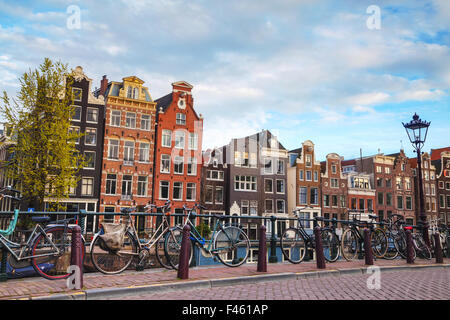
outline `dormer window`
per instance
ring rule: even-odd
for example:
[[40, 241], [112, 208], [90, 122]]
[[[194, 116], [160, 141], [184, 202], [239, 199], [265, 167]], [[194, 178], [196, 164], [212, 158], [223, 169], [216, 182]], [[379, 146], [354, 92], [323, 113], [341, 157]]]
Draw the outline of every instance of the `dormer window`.
[[139, 90], [138, 88], [134, 88], [133, 93], [133, 99], [139, 99]]
[[133, 90], [133, 89], [130, 85], [127, 90], [127, 98], [132, 98]]

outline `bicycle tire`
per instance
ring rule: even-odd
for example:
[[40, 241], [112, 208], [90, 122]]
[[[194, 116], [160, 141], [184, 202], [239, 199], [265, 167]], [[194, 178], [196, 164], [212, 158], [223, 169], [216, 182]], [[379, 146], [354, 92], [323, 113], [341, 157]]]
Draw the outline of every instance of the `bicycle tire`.
[[[44, 231], [52, 243], [48, 242], [44, 235], [42, 234], [37, 235], [31, 246], [31, 255], [34, 256], [41, 254], [46, 254], [46, 250], [52, 250], [51, 244], [54, 244], [61, 252], [57, 255], [53, 255], [31, 258], [31, 263], [36, 272], [41, 276], [47, 279], [52, 280], [66, 279], [73, 273], [66, 270], [71, 265], [71, 239], [68, 235], [72, 233], [72, 229], [61, 226], [56, 226], [45, 229]], [[85, 251], [85, 245], [83, 237], [82, 239], [82, 260], [84, 263]], [[66, 230], [66, 234], [64, 237], [64, 230]]]
[[[237, 267], [245, 263], [248, 258], [250, 249], [250, 242], [247, 235], [243, 230], [238, 227], [234, 226], [227, 226], [217, 232], [214, 239], [213, 245], [213, 249], [216, 253], [216, 257], [225, 265], [229, 267]], [[215, 251], [220, 250], [217, 252]]]
[[170, 264], [165, 253], [164, 246], [164, 237], [161, 237], [154, 245], [155, 255], [158, 262], [161, 266], [167, 269], [173, 269], [173, 268]]
[[[105, 274], [117, 274], [122, 272], [128, 268], [138, 253], [138, 248], [137, 241], [133, 235], [128, 231], [126, 231], [123, 245], [121, 250], [114, 252], [107, 250], [107, 247], [103, 243], [103, 238], [96, 236], [91, 246], [91, 250], [90, 254], [92, 263], [97, 270]], [[119, 255], [122, 251], [122, 256]]]
[[322, 229], [321, 232], [322, 243], [324, 255], [324, 257], [327, 261], [332, 263], [338, 260], [340, 255], [340, 249], [339, 240], [336, 234], [329, 229]]
[[[179, 226], [176, 226], [167, 231], [164, 237], [164, 252], [167, 260], [170, 265], [173, 269], [178, 270], [179, 261], [181, 249], [181, 244], [183, 233], [183, 228]], [[194, 247], [195, 243], [190, 239], [189, 262], [189, 266], [191, 265], [193, 257]]]
[[431, 260], [432, 258], [432, 254], [430, 249], [426, 244], [424, 240], [421, 236], [415, 236], [417, 237], [413, 238], [414, 246], [416, 247], [417, 253], [418, 256], [428, 260]]
[[307, 250], [307, 244], [304, 238], [300, 232], [297, 228], [287, 228], [284, 232], [280, 240], [280, 244], [281, 250], [286, 260], [294, 264], [300, 263], [304, 260]]
[[383, 258], [387, 260], [392, 260], [396, 259], [399, 255], [399, 253], [396, 247], [395, 246], [395, 240], [393, 234], [390, 232], [388, 232], [387, 236], [388, 244], [386, 252]]
[[359, 247], [358, 241], [358, 237], [353, 229], [347, 229], [343, 232], [341, 240], [341, 253], [344, 258], [348, 261], [353, 261], [358, 253], [358, 245]]
[[388, 246], [388, 240], [386, 234], [384, 230], [380, 228], [375, 228], [370, 234], [371, 243], [372, 251], [375, 257], [379, 259], [383, 258], [386, 253]]

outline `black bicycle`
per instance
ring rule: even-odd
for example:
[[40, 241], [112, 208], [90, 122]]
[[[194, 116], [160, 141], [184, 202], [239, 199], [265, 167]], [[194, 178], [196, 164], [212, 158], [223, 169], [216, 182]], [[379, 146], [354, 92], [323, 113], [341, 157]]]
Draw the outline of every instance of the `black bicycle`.
[[[315, 249], [316, 245], [315, 235], [307, 233], [302, 221], [312, 221], [309, 219], [304, 219], [297, 216], [297, 227], [291, 227], [285, 230], [280, 240], [280, 244], [283, 255], [290, 263], [298, 264], [304, 260], [307, 252], [311, 249]], [[339, 239], [335, 231], [335, 223], [332, 223], [332, 227], [320, 227], [321, 236], [324, 256], [328, 262], [334, 262], [338, 259], [340, 254], [339, 245]], [[323, 221], [323, 217], [315, 217], [313, 221], [314, 221], [318, 224], [319, 221]], [[294, 214], [296, 217], [300, 210], [294, 210]]]

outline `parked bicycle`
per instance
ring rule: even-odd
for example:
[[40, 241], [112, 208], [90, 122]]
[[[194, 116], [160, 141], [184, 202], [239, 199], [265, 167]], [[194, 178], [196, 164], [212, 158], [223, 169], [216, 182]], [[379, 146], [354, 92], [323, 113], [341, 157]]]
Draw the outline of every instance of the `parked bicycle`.
[[442, 218], [438, 218], [436, 219], [431, 219], [430, 221], [430, 225], [429, 232], [430, 230], [431, 248], [432, 254], [435, 255], [435, 249], [436, 245], [434, 235], [437, 234], [439, 235], [439, 241], [444, 257], [447, 253], [447, 238], [446, 229], [447, 229], [445, 225], [438, 223], [443, 220]]
[[[38, 223], [47, 223], [52, 219], [48, 216], [32, 217], [32, 221], [37, 222], [28, 239], [19, 243], [11, 241], [8, 238], [15, 230], [19, 217], [19, 209], [14, 209], [14, 216], [10, 222], [9, 227], [5, 230], [0, 230], [0, 245], [9, 252], [8, 260], [15, 264], [19, 264], [25, 261], [29, 261], [36, 272], [41, 276], [50, 280], [64, 279], [70, 276], [73, 272], [68, 272], [71, 256], [71, 234], [75, 225], [69, 223], [76, 220], [73, 218], [55, 221], [50, 223], [43, 227]], [[15, 203], [19, 203], [23, 200], [19, 197], [9, 195], [8, 193], [20, 194], [20, 192], [10, 187], [7, 187], [0, 190], [0, 198], [7, 198], [12, 199]], [[84, 240], [82, 237], [82, 257], [84, 260], [85, 251]]]
[[[403, 216], [398, 215], [398, 223], [400, 227], [397, 237], [394, 242], [398, 251], [401, 256], [405, 259], [407, 258], [407, 245], [406, 230], [411, 230], [412, 236], [413, 256], [414, 260], [417, 256], [429, 260], [432, 258], [431, 249], [427, 245], [424, 240], [421, 232], [413, 233], [413, 226], [406, 226]], [[420, 231], [424, 225], [421, 222], [419, 222], [417, 227]]]
[[184, 225], [189, 225], [191, 229], [190, 234], [191, 244], [189, 254], [189, 264], [191, 264], [193, 258], [194, 246], [198, 247], [202, 251], [215, 257], [223, 264], [229, 267], [237, 267], [245, 263], [249, 255], [250, 246], [250, 242], [247, 235], [239, 226], [235, 225], [222, 223], [230, 217], [215, 215], [211, 215], [216, 221], [211, 235], [209, 239], [203, 238], [191, 220], [195, 219], [197, 210], [207, 209], [200, 204], [196, 204], [189, 210], [184, 204], [183, 209], [184, 213], [187, 213], [187, 217], [183, 226], [176, 226], [172, 228], [171, 233], [166, 234], [164, 244], [165, 252], [170, 264], [174, 269], [178, 269]]
[[93, 264], [97, 270], [105, 274], [117, 274], [127, 269], [135, 259], [136, 261], [136, 270], [143, 270], [145, 266], [149, 261], [151, 247], [154, 248], [154, 252], [157, 260], [161, 266], [171, 270], [171, 268], [164, 253], [164, 237], [170, 232], [170, 219], [169, 221], [171, 203], [169, 199], [163, 206], [158, 206], [151, 204], [144, 207], [148, 211], [155, 209], [163, 214], [161, 222], [149, 240], [145, 242], [141, 242], [137, 232], [131, 214], [136, 208], [122, 208], [121, 212], [126, 215], [126, 222], [116, 226], [124, 229], [115, 232], [123, 232], [123, 242], [118, 250], [111, 249], [104, 240], [105, 228], [109, 225], [104, 223], [93, 239], [90, 246], [90, 253]]
[[[312, 221], [309, 219], [300, 218], [299, 214], [301, 210], [297, 209], [292, 212], [297, 218], [297, 227], [291, 227], [285, 230], [282, 235], [280, 241], [280, 247], [285, 258], [290, 262], [296, 264], [302, 262], [305, 258], [306, 254], [316, 247], [316, 240], [314, 234], [308, 234], [305, 229], [304, 225], [302, 221]], [[340, 254], [339, 245], [339, 239], [336, 233], [335, 228], [336, 223], [332, 223], [330, 227], [320, 227], [321, 236], [324, 256], [328, 262], [334, 262], [338, 259]], [[323, 221], [323, 217], [314, 217], [315, 222]]]
[[383, 229], [379, 227], [375, 227], [377, 216], [368, 214], [371, 221], [362, 221], [356, 218], [355, 214], [352, 220], [348, 222], [349, 227], [344, 230], [341, 240], [341, 248], [342, 256], [348, 261], [354, 260], [358, 253], [362, 254], [363, 250], [364, 237], [363, 234], [363, 228], [368, 228], [370, 232], [370, 237], [371, 247], [375, 258], [383, 258], [386, 253], [388, 245], [388, 240], [386, 234]]
[[400, 222], [403, 216], [396, 214], [391, 214], [390, 217], [381, 221], [383, 223], [382, 225], [385, 229], [386, 236], [388, 241], [387, 249], [385, 254], [383, 258], [389, 260], [394, 260], [399, 256], [399, 252], [397, 243], [400, 236], [399, 233], [402, 228]]

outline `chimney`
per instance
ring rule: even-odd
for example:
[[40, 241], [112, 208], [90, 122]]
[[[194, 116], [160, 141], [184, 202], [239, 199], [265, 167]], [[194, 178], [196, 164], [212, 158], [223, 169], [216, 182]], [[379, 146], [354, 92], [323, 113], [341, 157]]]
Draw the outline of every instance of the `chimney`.
[[103, 95], [104, 97], [107, 88], [108, 82], [108, 78], [107, 80], [106, 75], [104, 75], [101, 81], [100, 88], [100, 95]]

